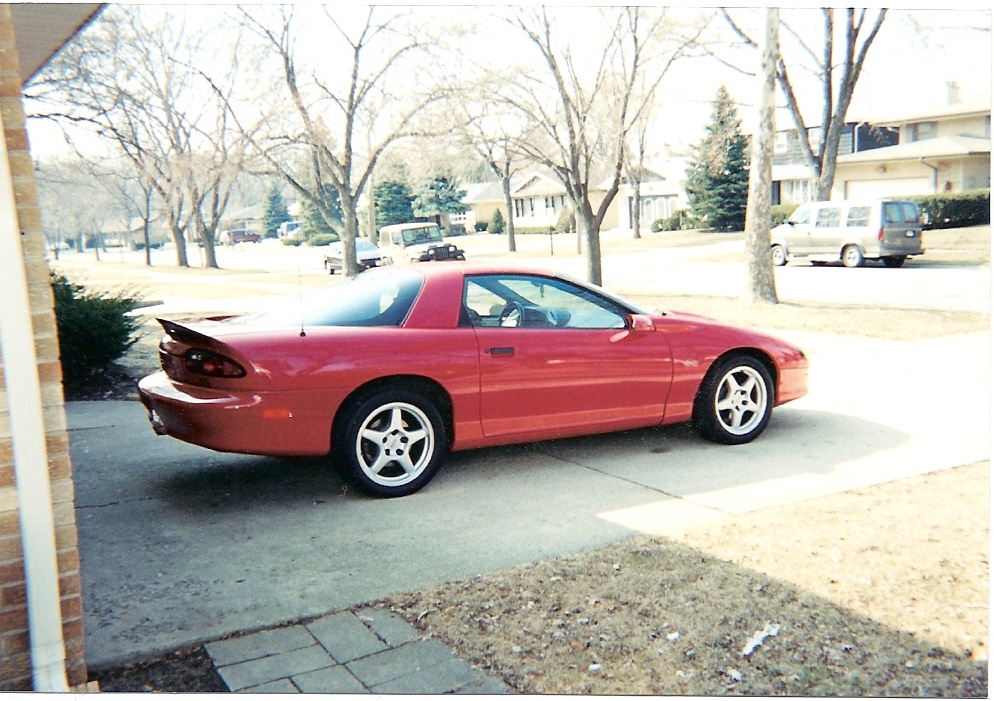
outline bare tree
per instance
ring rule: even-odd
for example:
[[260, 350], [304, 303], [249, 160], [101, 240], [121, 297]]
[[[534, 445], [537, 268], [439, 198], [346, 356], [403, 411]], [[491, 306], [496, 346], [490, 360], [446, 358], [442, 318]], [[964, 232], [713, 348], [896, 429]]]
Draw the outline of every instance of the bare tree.
[[[327, 26], [325, 55], [334, 46], [349, 58], [347, 64], [336, 63], [331, 71], [307, 73], [296, 36], [300, 29], [292, 7], [284, 6], [275, 14], [243, 8], [240, 16], [279, 62], [285, 96], [268, 96], [286, 105], [286, 120], [270, 123], [268, 135], [250, 139], [273, 172], [281, 175], [298, 195], [311, 203], [331, 227], [338, 221], [325, 195], [331, 187], [338, 192], [344, 220], [342, 233], [344, 273], [349, 276], [358, 274], [355, 243], [358, 232], [358, 200], [370, 181], [375, 165], [389, 146], [402, 139], [431, 133], [417, 125], [417, 118], [442, 97], [442, 90], [411, 83], [411, 79], [419, 74], [414, 59], [425, 56], [433, 42], [428, 38], [405, 34], [402, 14], [391, 14], [380, 20], [381, 11], [371, 7], [356, 25], [338, 17], [347, 13], [341, 8], [323, 8], [323, 16], [310, 16], [309, 21], [324, 20]], [[345, 76], [344, 81], [333, 82], [335, 76]], [[308, 164], [301, 173], [300, 162]], [[361, 153], [368, 141], [367, 153]]]
[[95, 178], [89, 164], [78, 158], [62, 158], [43, 161], [38, 164], [36, 176], [41, 200], [45, 205], [44, 230], [48, 243], [53, 246], [56, 256], [63, 242], [73, 242], [79, 252], [83, 252], [88, 242], [98, 260], [104, 243], [101, 235], [105, 228], [118, 215], [110, 194], [103, 186], [103, 182]]
[[[531, 160], [549, 169], [564, 186], [577, 218], [578, 234], [587, 242], [587, 271], [590, 282], [601, 283], [600, 226], [621, 185], [626, 138], [635, 123], [651, 107], [653, 94], [669, 68], [699, 34], [703, 27], [691, 28], [690, 34], [682, 37], [667, 20], [666, 10], [654, 11], [638, 7], [602, 9], [608, 30], [602, 45], [590, 45], [588, 36], [582, 52], [575, 52], [569, 42], [556, 36], [556, 23], [545, 7], [517, 11], [510, 21], [537, 50], [542, 60], [543, 74], [526, 75], [503, 91], [502, 100], [518, 109], [525, 119], [539, 126], [538, 135], [517, 145]], [[592, 191], [606, 178], [607, 188], [599, 202]], [[639, 78], [650, 73], [652, 77], [641, 84]]]
[[[181, 13], [158, 17], [138, 6], [113, 6], [99, 16], [95, 23], [61, 52], [39, 79], [30, 86], [29, 95], [52, 110], [43, 115], [67, 123], [87, 125], [114, 144], [133, 164], [141, 179], [151, 186], [163, 203], [170, 232], [176, 246], [178, 266], [189, 266], [185, 237], [192, 224], [203, 224], [202, 204], [206, 201], [226, 202], [218, 172], [230, 172], [234, 149], [229, 141], [230, 133], [222, 130], [226, 104], [215, 99], [216, 86], [209, 86], [192, 64], [206, 57], [202, 43], [211, 28], [189, 31]], [[200, 226], [206, 266], [217, 267], [212, 237]], [[231, 71], [228, 88], [236, 83], [235, 71]]]
[[[845, 22], [841, 29], [843, 44], [840, 56], [836, 51], [836, 39], [835, 8], [822, 8], [821, 46], [813, 46], [806, 38], [807, 32], [797, 31], [781, 19], [781, 26], [797, 43], [805, 60], [790, 64], [792, 68], [806, 63], [813, 66], [812, 71], [821, 84], [821, 110], [818, 139], [814, 144], [798, 100], [795, 83], [788, 72], [788, 65], [781, 54], [777, 63], [776, 78], [787, 103], [804, 158], [813, 174], [815, 200], [829, 200], [835, 176], [839, 145], [848, 109], [868, 51], [878, 33], [886, 15], [887, 9], [879, 9], [870, 22], [866, 9], [856, 10], [852, 8], [845, 9]], [[728, 11], [723, 9], [723, 16], [736, 35], [748, 46], [757, 48], [757, 44], [731, 16]]]
[[749, 190], [745, 227], [747, 269], [746, 286], [748, 299], [752, 304], [761, 303], [778, 304], [770, 247], [772, 162], [775, 130], [775, 77], [779, 54], [778, 29], [780, 12], [775, 8], [767, 8], [766, 13], [766, 25], [764, 42], [762, 48], [760, 74], [762, 78], [758, 131], [753, 140], [750, 167]]

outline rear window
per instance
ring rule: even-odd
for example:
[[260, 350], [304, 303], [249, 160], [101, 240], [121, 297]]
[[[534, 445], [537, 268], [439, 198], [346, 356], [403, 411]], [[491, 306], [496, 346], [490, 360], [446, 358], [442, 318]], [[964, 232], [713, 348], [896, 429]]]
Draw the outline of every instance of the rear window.
[[816, 227], [837, 227], [840, 225], [841, 217], [841, 209], [836, 207], [837, 208], [826, 208], [819, 210], [815, 224]]
[[399, 326], [406, 318], [424, 283], [424, 275], [402, 267], [387, 270], [374, 270], [319, 289], [270, 311], [239, 318], [240, 323], [263, 326]]
[[884, 220], [885, 224], [897, 224], [914, 223], [918, 222], [919, 216], [918, 207], [914, 203], [908, 202], [889, 202], [884, 204]]
[[847, 219], [847, 227], [860, 227], [869, 226], [871, 207], [851, 207], [848, 212]]

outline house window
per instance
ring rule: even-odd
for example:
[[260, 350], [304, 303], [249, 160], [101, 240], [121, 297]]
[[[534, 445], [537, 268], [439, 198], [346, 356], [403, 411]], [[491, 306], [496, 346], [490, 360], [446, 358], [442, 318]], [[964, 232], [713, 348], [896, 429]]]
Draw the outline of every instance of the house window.
[[914, 123], [908, 125], [908, 133], [910, 142], [920, 141], [937, 138], [937, 122], [933, 121]]
[[823, 139], [823, 130], [819, 127], [808, 129], [808, 137], [810, 146], [813, 152], [817, 154]]
[[514, 200], [515, 217], [520, 217], [531, 216], [534, 210], [534, 199], [529, 197], [530, 198], [522, 198]]
[[782, 154], [787, 152], [788, 144], [788, 136], [787, 132], [781, 131], [776, 133], [775, 137], [774, 152], [777, 154]]

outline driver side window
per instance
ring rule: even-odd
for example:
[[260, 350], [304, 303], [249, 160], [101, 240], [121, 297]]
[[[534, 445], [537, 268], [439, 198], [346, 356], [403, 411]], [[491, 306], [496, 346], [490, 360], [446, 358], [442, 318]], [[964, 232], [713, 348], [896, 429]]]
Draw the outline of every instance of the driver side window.
[[467, 277], [465, 282], [463, 324], [477, 327], [591, 329], [624, 329], [627, 310], [589, 290], [560, 279], [525, 275], [482, 275]]

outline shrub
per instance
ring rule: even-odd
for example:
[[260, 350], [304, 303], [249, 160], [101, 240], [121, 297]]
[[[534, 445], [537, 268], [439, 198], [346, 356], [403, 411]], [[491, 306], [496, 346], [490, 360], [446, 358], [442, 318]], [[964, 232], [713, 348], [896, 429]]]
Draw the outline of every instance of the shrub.
[[286, 246], [290, 246], [294, 247], [299, 246], [304, 242], [304, 239], [298, 236], [287, 236], [282, 239], [282, 245]]
[[313, 234], [305, 240], [308, 246], [315, 247], [325, 246], [339, 240], [339, 236], [337, 234], [329, 233]]
[[120, 358], [137, 342], [141, 319], [127, 315], [141, 304], [138, 298], [126, 292], [112, 294], [98, 294], [70, 281], [61, 275], [52, 272], [51, 277], [63, 379], [66, 391], [71, 393], [84, 388], [108, 369], [112, 363]]
[[560, 213], [556, 223], [556, 231], [561, 232], [571, 232], [576, 230], [576, 222], [574, 212], [568, 207], [564, 207]]
[[693, 217], [685, 210], [677, 210], [668, 217], [663, 219], [659, 219], [653, 222], [650, 227], [651, 231], [655, 232], [666, 231], [675, 231], [694, 228], [697, 226], [697, 220]]
[[799, 204], [779, 204], [771, 206], [771, 226], [774, 227], [785, 223], [790, 216], [799, 206]]
[[477, 232], [483, 232], [488, 230], [489, 222], [483, 221], [477, 221], [474, 226], [474, 230]]
[[500, 234], [504, 233], [505, 227], [504, 219], [501, 212], [498, 208], [494, 213], [488, 226], [487, 231], [492, 234]]
[[990, 224], [990, 189], [983, 189], [954, 194], [946, 194], [912, 197], [908, 199], [918, 203], [922, 211], [927, 217], [926, 229], [937, 229], [952, 228]]

